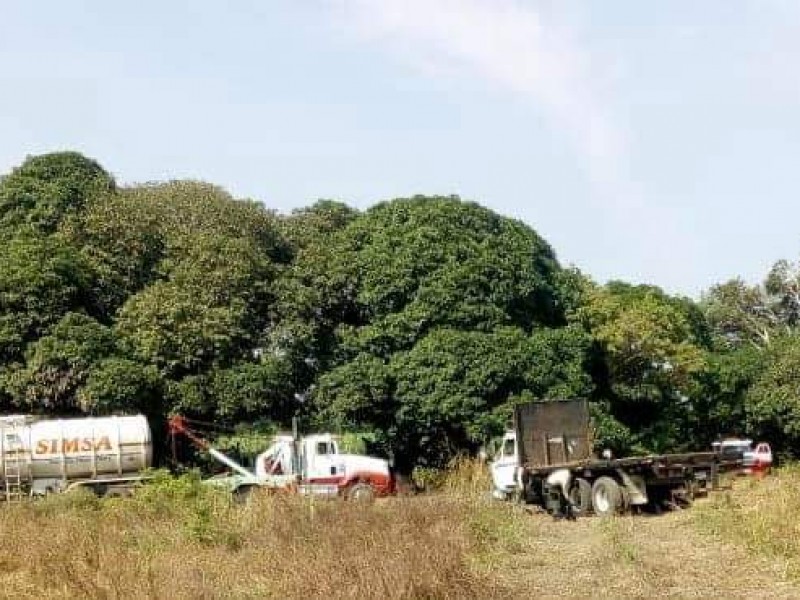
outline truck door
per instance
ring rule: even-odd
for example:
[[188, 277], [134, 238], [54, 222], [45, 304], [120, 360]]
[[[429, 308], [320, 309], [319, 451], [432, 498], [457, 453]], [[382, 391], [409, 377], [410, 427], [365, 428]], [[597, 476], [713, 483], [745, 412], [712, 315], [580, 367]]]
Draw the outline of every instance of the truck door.
[[307, 476], [309, 480], [328, 480], [339, 479], [344, 476], [344, 470], [343, 465], [339, 465], [337, 448], [335, 442], [328, 440], [309, 440], [307, 456], [310, 458], [308, 466], [308, 471]]
[[506, 494], [513, 491], [516, 487], [514, 478], [518, 463], [516, 447], [516, 436], [510, 433], [505, 436], [496, 456], [490, 467], [495, 489], [499, 492]]

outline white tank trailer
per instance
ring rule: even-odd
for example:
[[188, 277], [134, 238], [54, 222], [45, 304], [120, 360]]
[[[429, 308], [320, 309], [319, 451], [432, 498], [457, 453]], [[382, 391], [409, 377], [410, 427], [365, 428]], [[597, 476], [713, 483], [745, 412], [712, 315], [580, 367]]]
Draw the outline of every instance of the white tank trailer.
[[145, 478], [143, 472], [152, 464], [152, 439], [149, 425], [144, 415], [53, 419], [37, 419], [30, 416], [0, 416], [0, 475], [2, 479], [2, 490], [7, 498], [16, 495], [41, 495], [66, 491], [79, 486], [87, 487], [101, 495], [123, 495], [128, 493], [133, 485]]

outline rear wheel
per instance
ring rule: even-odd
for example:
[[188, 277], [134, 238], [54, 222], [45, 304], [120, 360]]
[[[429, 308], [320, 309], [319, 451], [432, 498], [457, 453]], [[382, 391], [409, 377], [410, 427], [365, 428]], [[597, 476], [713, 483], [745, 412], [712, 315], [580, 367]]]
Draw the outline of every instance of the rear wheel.
[[610, 477], [604, 476], [597, 479], [592, 486], [592, 506], [594, 511], [598, 516], [605, 517], [611, 516], [620, 512], [623, 507], [623, 499], [621, 490], [619, 484]]
[[371, 485], [367, 483], [359, 482], [350, 486], [347, 490], [346, 495], [346, 499], [349, 500], [368, 503], [374, 501], [375, 497], [375, 492]]
[[592, 512], [592, 486], [586, 479], [580, 478], [576, 478], [570, 490], [569, 499], [577, 516], [586, 516]]

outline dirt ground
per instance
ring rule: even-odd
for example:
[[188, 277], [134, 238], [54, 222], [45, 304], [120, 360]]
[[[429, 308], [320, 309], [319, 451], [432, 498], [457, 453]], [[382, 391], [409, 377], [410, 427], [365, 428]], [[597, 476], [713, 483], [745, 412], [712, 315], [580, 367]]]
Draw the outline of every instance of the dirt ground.
[[755, 558], [742, 548], [720, 541], [700, 532], [692, 509], [658, 515], [641, 515], [612, 519], [586, 518], [575, 521], [555, 521], [547, 515], [530, 515], [528, 536], [516, 550], [500, 557], [493, 569], [496, 576], [527, 597], [562, 599], [613, 599], [618, 600], [659, 598], [682, 599], [800, 599], [800, 586], [785, 578], [785, 566], [777, 562]]

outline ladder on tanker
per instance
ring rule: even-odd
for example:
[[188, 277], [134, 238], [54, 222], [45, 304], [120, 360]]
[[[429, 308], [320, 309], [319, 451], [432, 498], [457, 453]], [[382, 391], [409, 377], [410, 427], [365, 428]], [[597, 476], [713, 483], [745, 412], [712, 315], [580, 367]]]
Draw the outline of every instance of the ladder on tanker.
[[25, 449], [20, 434], [20, 429], [16, 426], [0, 428], [0, 433], [3, 437], [3, 487], [5, 501], [10, 502], [22, 500], [25, 495], [23, 491], [23, 471], [27, 466], [28, 462], [25, 455]]

